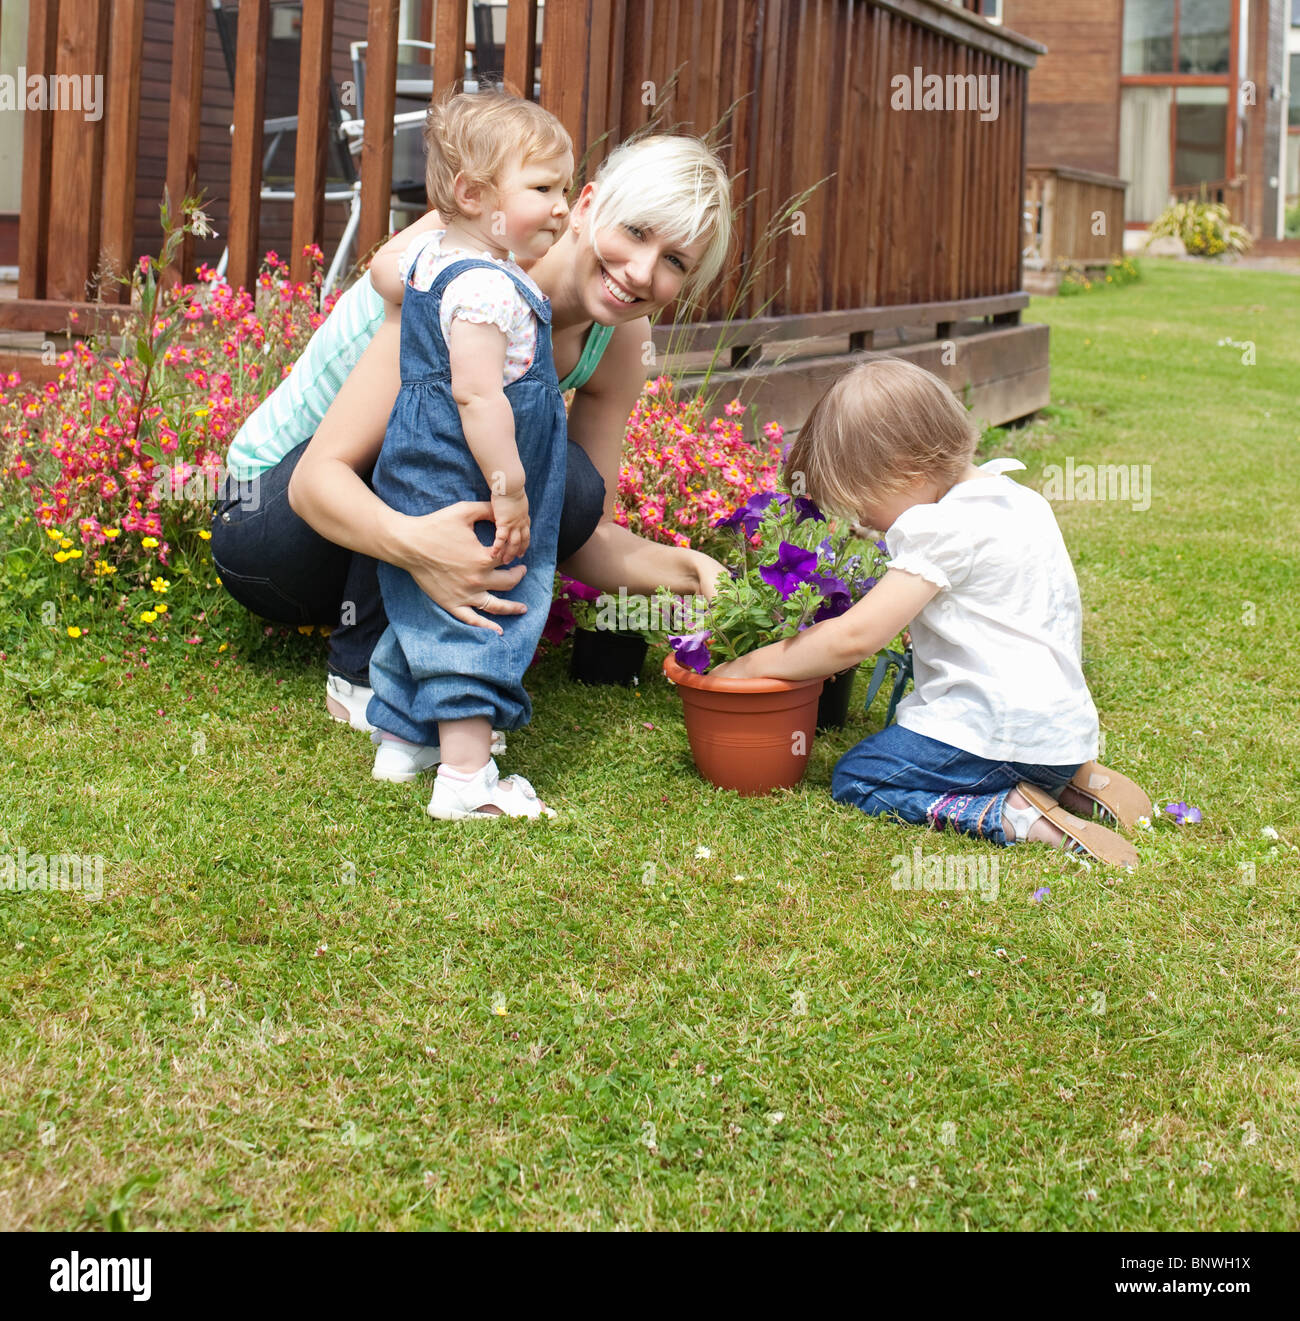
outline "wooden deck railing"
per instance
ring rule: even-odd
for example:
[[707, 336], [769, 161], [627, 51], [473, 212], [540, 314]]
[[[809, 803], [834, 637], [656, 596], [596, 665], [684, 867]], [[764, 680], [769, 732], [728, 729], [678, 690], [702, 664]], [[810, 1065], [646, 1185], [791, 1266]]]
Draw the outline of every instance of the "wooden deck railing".
[[1026, 182], [1026, 210], [1032, 213], [1037, 254], [1044, 261], [1068, 260], [1078, 262], [1103, 261], [1122, 255], [1123, 246], [1125, 181], [1111, 176], [1067, 167], [1049, 166], [1028, 166]]
[[[541, 52], [541, 101], [561, 118], [595, 167], [613, 146], [656, 118], [683, 131], [706, 133], [733, 107], [723, 156], [735, 177], [741, 232], [732, 275], [698, 317], [695, 342], [705, 343], [729, 313], [760, 320], [751, 337], [785, 338], [843, 331], [868, 344], [873, 328], [988, 314], [1013, 319], [1027, 299], [1020, 291], [1027, 77], [1041, 47], [942, 0], [548, 0]], [[19, 299], [0, 303], [0, 328], [58, 330], [72, 304], [114, 298], [121, 286], [94, 281], [105, 260], [122, 270], [133, 249], [134, 162], [140, 93], [142, 0], [30, 0], [28, 70], [105, 73], [106, 114], [94, 124], [70, 113], [28, 113], [25, 125]], [[197, 178], [200, 185], [229, 197], [229, 279], [251, 285], [260, 260], [258, 196], [270, 0], [243, 0], [239, 7], [232, 148], [228, 178]], [[302, 247], [321, 238], [333, 0], [303, 0], [292, 260], [298, 276], [306, 275]], [[369, 0], [359, 251], [365, 254], [387, 234], [399, 0]], [[182, 197], [197, 168], [206, 0], [175, 0], [167, 177], [173, 198]], [[996, 92], [993, 112], [891, 108], [891, 78], [924, 74], [974, 76]], [[436, 6], [434, 91], [450, 87], [462, 75], [468, 10], [455, 0]], [[514, 87], [530, 88], [537, 0], [509, 0], [504, 72]], [[771, 261], [741, 297], [741, 279], [780, 205], [822, 180], [795, 227], [770, 247]], [[177, 263], [191, 272], [189, 251]]]
[[1245, 188], [1244, 180], [1216, 180], [1187, 185], [1178, 185], [1171, 188], [1171, 201], [1178, 203], [1203, 200], [1227, 205], [1231, 219], [1240, 221], [1243, 213]]

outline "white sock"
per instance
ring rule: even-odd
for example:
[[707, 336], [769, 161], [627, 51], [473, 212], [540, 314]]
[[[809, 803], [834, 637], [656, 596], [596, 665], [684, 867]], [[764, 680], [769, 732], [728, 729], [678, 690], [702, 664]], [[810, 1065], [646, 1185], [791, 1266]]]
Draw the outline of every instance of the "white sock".
[[1008, 801], [1004, 807], [1004, 817], [1014, 830], [1015, 838], [1012, 842], [1016, 843], [1025, 841], [1034, 822], [1044, 814], [1032, 805], [1022, 808], [1012, 807]]
[[468, 783], [478, 778], [490, 763], [490, 761], [474, 773], [467, 773], [455, 770], [445, 764], [439, 765], [438, 776], [462, 783]]

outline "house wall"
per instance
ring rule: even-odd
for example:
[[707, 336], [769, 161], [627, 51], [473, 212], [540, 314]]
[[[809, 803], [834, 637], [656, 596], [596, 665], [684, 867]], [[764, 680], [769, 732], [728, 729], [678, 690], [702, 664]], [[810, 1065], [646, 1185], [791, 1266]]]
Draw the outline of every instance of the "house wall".
[[1048, 46], [1029, 79], [1028, 164], [1063, 165], [1113, 175], [1119, 172], [1119, 85], [1123, 15], [1123, 0], [1075, 0], [1067, 5], [1058, 0], [1003, 0], [1002, 25]]

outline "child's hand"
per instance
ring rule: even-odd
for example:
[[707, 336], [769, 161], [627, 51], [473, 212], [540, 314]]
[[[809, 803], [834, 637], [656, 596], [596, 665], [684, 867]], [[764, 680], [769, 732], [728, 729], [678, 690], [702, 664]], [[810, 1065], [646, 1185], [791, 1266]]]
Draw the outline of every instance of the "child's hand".
[[708, 672], [709, 677], [725, 677], [735, 679], [765, 677], [760, 668], [753, 663], [753, 658], [757, 653], [749, 653], [730, 661], [711, 667]]
[[491, 500], [496, 535], [491, 551], [493, 558], [506, 565], [523, 555], [527, 550], [530, 543], [530, 524], [527, 495], [521, 491], [518, 495], [493, 494]]

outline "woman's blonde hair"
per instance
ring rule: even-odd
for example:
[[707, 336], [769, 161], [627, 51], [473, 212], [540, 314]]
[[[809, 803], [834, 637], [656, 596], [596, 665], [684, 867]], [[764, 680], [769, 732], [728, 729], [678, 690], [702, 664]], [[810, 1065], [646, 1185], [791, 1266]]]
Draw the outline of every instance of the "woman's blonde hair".
[[980, 433], [971, 417], [940, 378], [908, 361], [892, 357], [865, 362], [842, 375], [814, 406], [789, 451], [785, 463], [786, 481], [796, 493], [805, 493], [826, 510], [857, 518], [872, 496], [891, 495], [920, 479], [949, 485], [961, 477], [974, 455]]
[[704, 253], [687, 274], [683, 288], [687, 295], [706, 288], [717, 276], [727, 258], [733, 237], [732, 184], [721, 161], [701, 138], [672, 134], [651, 134], [625, 143], [614, 149], [598, 169], [593, 180], [597, 189], [590, 223], [593, 246], [600, 257], [596, 235], [599, 229], [624, 225], [644, 227], [685, 246], [706, 238]]
[[506, 167], [515, 161], [550, 160], [574, 149], [570, 135], [556, 116], [532, 102], [494, 87], [471, 93], [451, 93], [430, 105], [423, 130], [426, 148], [426, 186], [430, 204], [445, 218], [459, 214], [455, 201], [455, 181], [459, 174], [468, 182], [485, 186], [497, 186]]

